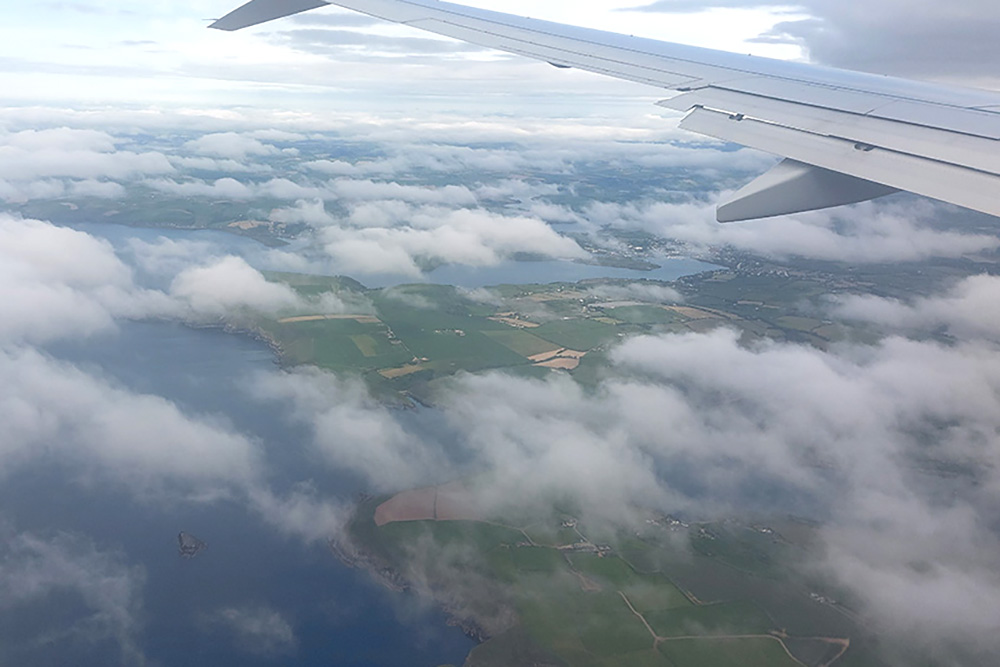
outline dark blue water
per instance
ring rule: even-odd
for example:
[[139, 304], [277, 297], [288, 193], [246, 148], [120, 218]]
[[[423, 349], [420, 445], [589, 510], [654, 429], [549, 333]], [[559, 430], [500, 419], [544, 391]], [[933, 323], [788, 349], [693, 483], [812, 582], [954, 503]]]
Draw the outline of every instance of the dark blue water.
[[[0, 483], [0, 508], [16, 530], [45, 535], [66, 532], [85, 536], [102, 551], [119, 551], [125, 563], [145, 569], [140, 647], [151, 664], [170, 666], [285, 665], [335, 665], [356, 666], [460, 664], [474, 644], [459, 631], [446, 625], [446, 618], [425, 601], [388, 591], [370, 581], [366, 573], [344, 567], [323, 545], [285, 537], [237, 499], [206, 502], [141, 501], [125, 489], [80, 482], [74, 469], [45, 460]], [[51, 346], [48, 353], [84, 367], [134, 391], [160, 395], [176, 402], [186, 413], [218, 417], [265, 446], [273, 488], [280, 492], [301, 478], [313, 480], [326, 498], [351, 498], [363, 486], [348, 475], [316, 469], [306, 453], [307, 432], [291, 420], [284, 405], [249, 400], [241, 388], [254, 373], [274, 372], [274, 358], [266, 347], [251, 340], [212, 330], [198, 330], [171, 323], [125, 323], [118, 334], [105, 339]], [[295, 646], [275, 653], [261, 653], [211, 618], [224, 608], [265, 608], [276, 611], [291, 624], [297, 640]], [[82, 643], [63, 638], [16, 653], [27, 664], [112, 665], [122, 660], [114, 642]], [[208, 542], [208, 549], [192, 560], [178, 558], [176, 536], [182, 529]], [[73, 613], [72, 598], [49, 597], [50, 608], [37, 610], [41, 618]], [[0, 613], [0, 622], [13, 624], [17, 618]]]

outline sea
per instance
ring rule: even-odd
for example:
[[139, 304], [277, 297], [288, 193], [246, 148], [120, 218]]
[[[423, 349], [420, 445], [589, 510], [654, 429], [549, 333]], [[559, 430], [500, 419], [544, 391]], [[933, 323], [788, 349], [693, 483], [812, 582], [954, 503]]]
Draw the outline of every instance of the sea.
[[[342, 565], [323, 543], [309, 543], [281, 533], [237, 501], [142, 503], [124, 489], [79, 480], [76, 471], [41, 460], [0, 483], [2, 516], [19, 531], [46, 536], [65, 534], [80, 535], [144, 571], [139, 645], [146, 664], [167, 667], [212, 667], [270, 665], [335, 665], [347, 667], [460, 665], [474, 645], [437, 607], [417, 596], [388, 591], [363, 572]], [[304, 458], [309, 432], [292, 417], [289, 405], [248, 400], [244, 390], [248, 378], [263, 372], [279, 372], [272, 350], [259, 341], [214, 329], [194, 328], [175, 322], [123, 321], [114, 334], [51, 344], [44, 351], [136, 392], [162, 396], [189, 413], [216, 418], [261, 443], [275, 460], [275, 487], [282, 488], [310, 476], [324, 495], [349, 500], [365, 489], [362, 482], [345, 473], [319, 471]], [[507, 263], [482, 269], [444, 267], [429, 275], [429, 281], [473, 287], [500, 283], [574, 280], [604, 276], [669, 279], [715, 267], [692, 260], [679, 260], [656, 273], [560, 262]], [[239, 254], [259, 268], [276, 268], [270, 252], [252, 240], [224, 232], [133, 228], [108, 224], [79, 224], [74, 227], [110, 242], [126, 260], [135, 253], [136, 242], [161, 245], [164, 239], [216, 254]], [[269, 652], [210, 620], [219, 609], [268, 609], [279, 613], [294, 628], [295, 646]], [[95, 666], [123, 664], [116, 642], [72, 642], [56, 637], [18, 649], [17, 664]], [[71, 616], [81, 600], [51, 595], [46, 603], [22, 615], [0, 614], [8, 628], [0, 634], [29, 630], [32, 619]], [[176, 537], [182, 530], [204, 541], [209, 547], [192, 559], [179, 557]], [[405, 417], [416, 430], [434, 428], [434, 413], [423, 408]], [[150, 286], [162, 286], [164, 275], [136, 273]], [[393, 276], [367, 276], [367, 285], [392, 284]]]

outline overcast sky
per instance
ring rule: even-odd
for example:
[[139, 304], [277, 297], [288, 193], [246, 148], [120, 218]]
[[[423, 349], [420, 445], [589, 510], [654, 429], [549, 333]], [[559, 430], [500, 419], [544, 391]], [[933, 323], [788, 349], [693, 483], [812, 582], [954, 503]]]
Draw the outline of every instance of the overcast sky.
[[[208, 21], [238, 6], [239, 0], [212, 0], [138, 4], [121, 0], [79, 0], [65, 2], [22, 3], [0, 26], [0, 83], [8, 100], [25, 103], [227, 106], [245, 104], [275, 108], [355, 108], [398, 103], [400, 97], [443, 96], [451, 105], [485, 101], [495, 108], [511, 108], [510, 93], [519, 104], [543, 96], [550, 105], [581, 92], [589, 96], [587, 104], [600, 107], [603, 96], [656, 97], [656, 90], [483, 51], [330, 7], [230, 35], [206, 29]], [[705, 3], [688, 0], [661, 0], [652, 4], [625, 0], [601, 0], [584, 3], [555, 0], [545, 2], [478, 0], [470, 4], [563, 22], [715, 48], [782, 58], [808, 58], [828, 64], [912, 76], [990, 85], [1000, 47], [995, 37], [1000, 13], [992, 3], [976, 0], [947, 3], [880, 0], [860, 5], [823, 0], [773, 4], [756, 0], [723, 0]]]

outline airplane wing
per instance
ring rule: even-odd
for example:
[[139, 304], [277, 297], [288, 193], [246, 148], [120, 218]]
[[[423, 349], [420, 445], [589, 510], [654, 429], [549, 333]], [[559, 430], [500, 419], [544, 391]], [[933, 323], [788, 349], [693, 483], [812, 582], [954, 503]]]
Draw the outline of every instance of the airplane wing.
[[1000, 217], [1000, 93], [938, 85], [700, 48], [543, 21], [432, 0], [253, 0], [212, 24], [215, 29], [234, 30], [326, 5], [334, 5], [501, 51], [675, 91], [676, 95], [658, 104], [687, 114], [681, 128], [782, 156], [786, 159], [718, 206], [718, 220], [724, 222], [760, 218], [862, 201], [904, 190]]

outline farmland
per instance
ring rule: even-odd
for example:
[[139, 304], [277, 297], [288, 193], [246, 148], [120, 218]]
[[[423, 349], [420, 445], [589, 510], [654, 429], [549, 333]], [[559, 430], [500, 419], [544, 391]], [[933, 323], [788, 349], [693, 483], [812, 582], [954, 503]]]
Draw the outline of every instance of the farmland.
[[[582, 521], [558, 509], [529, 518], [523, 512], [495, 513], [484, 511], [479, 518], [456, 520], [402, 518], [376, 525], [372, 518], [389, 499], [383, 496], [360, 503], [348, 530], [351, 553], [363, 553], [369, 569], [441, 601], [461, 626], [474, 629], [485, 642], [471, 652], [467, 667], [511, 664], [512, 656], [531, 656], [540, 663], [600, 667], [614, 665], [680, 667], [876, 665], [865, 636], [850, 610], [819, 594], [794, 575], [770, 567], [776, 561], [793, 572], [795, 561], [808, 556], [808, 546], [791, 542], [772, 528], [735, 522], [689, 523], [645, 511], [640, 527], [592, 530]], [[436, 496], [462, 494], [455, 485], [403, 493], [392, 501], [430, 506]], [[695, 546], [704, 535], [712, 535], [720, 554], [742, 553], [744, 569], [739, 569]], [[796, 525], [788, 534], [806, 535], [810, 528]], [[414, 506], [409, 516], [421, 516], [427, 509]]]
[[[512, 374], [540, 378], [554, 372], [571, 372], [585, 385], [593, 383], [607, 363], [607, 350], [624, 339], [635, 335], [669, 333], [703, 333], [722, 326], [740, 331], [745, 340], [764, 338], [800, 341], [823, 347], [834, 341], [866, 335], [842, 323], [815, 318], [808, 304], [824, 295], [825, 285], [814, 279], [769, 275], [734, 282], [730, 272], [720, 271], [686, 278], [675, 285], [653, 281], [593, 280], [574, 283], [499, 285], [476, 294], [448, 285], [418, 284], [371, 290], [349, 278], [272, 273], [268, 279], [289, 285], [309, 302], [321, 302], [323, 294], [333, 294], [345, 304], [346, 311], [302, 310], [255, 322], [252, 328], [274, 343], [285, 365], [311, 364], [331, 371], [362, 375], [377, 395], [433, 403], [441, 381], [457, 373], [499, 370]], [[663, 297], [679, 287], [682, 295], [673, 300]]]

